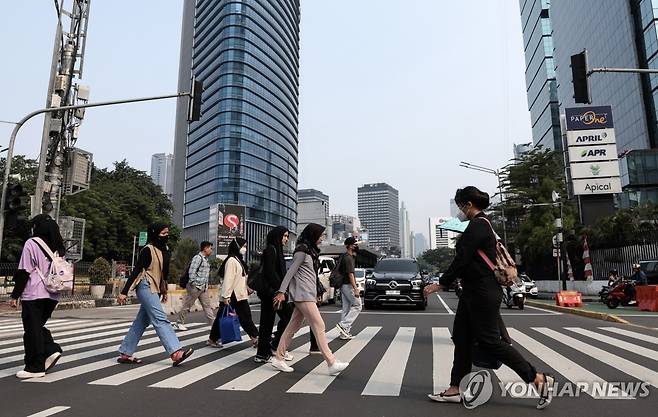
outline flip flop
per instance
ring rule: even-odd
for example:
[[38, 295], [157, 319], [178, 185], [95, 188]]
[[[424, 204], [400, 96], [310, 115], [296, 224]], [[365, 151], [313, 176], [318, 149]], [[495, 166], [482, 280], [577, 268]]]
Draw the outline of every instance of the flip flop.
[[117, 362], [123, 364], [142, 364], [143, 362], [142, 360], [133, 356], [129, 356], [123, 355], [118, 358], [117, 357]]
[[191, 356], [194, 350], [191, 347], [185, 350], [181, 349], [176, 352], [182, 352], [181, 356], [176, 360], [174, 360], [172, 365], [175, 367], [179, 366], [180, 364], [190, 356]]

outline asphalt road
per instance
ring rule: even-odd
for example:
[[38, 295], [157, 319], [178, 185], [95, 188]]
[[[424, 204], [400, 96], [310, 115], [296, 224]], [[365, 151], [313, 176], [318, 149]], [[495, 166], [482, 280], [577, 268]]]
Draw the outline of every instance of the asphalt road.
[[[521, 382], [506, 366], [491, 374], [493, 394], [489, 401], [470, 411], [461, 405], [431, 403], [427, 398], [428, 393], [439, 391], [448, 385], [452, 354], [450, 331], [458, 300], [453, 293], [442, 293], [440, 298], [432, 295], [427, 311], [403, 309], [363, 311], [352, 330], [356, 337], [349, 342], [334, 338], [330, 345], [338, 358], [351, 361], [349, 368], [336, 378], [327, 376], [321, 357], [306, 355], [308, 336], [302, 333], [294, 341], [292, 349], [296, 357], [295, 373], [276, 374], [266, 365], [255, 364], [252, 359], [254, 352], [248, 343], [236, 344], [219, 351], [204, 347], [208, 329], [200, 314], [190, 314], [188, 322], [195, 323], [188, 332], [178, 332], [184, 345], [193, 345], [197, 350], [192, 358], [179, 368], [172, 368], [155, 335], [146, 334], [137, 354], [145, 360], [143, 365], [134, 367], [117, 364], [115, 351], [137, 310], [135, 306], [57, 312], [49, 326], [66, 353], [47, 377], [36, 382], [21, 382], [13, 376], [22, 367], [21, 329], [16, 318], [0, 318], [0, 415], [5, 416], [208, 416], [380, 416], [481, 415], [536, 415], [536, 398], [512, 398], [510, 392], [521, 392], [522, 384], [509, 385], [509, 392], [501, 390], [500, 382]], [[533, 308], [522, 311], [502, 309], [502, 313], [517, 348], [538, 368], [555, 374], [564, 391], [543, 414], [559, 416], [618, 416], [620, 412], [641, 415], [653, 415], [658, 404], [658, 320], [644, 322], [645, 327], [621, 325]], [[608, 383], [632, 383], [641, 381], [652, 385], [630, 398], [603, 392]], [[330, 338], [337, 336], [332, 328], [339, 319], [338, 306], [322, 307]], [[569, 383], [591, 383], [599, 381], [598, 388], [591, 384], [577, 397], [567, 395]], [[258, 318], [258, 306], [253, 306], [254, 318]]]

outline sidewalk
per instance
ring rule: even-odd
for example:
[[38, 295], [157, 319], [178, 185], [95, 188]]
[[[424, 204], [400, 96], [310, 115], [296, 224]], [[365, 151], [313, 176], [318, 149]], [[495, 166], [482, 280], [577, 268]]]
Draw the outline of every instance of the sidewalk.
[[641, 311], [636, 307], [619, 307], [615, 309], [610, 309], [604, 304], [597, 300], [585, 299], [582, 307], [561, 307], [557, 306], [554, 299], [552, 300], [537, 298], [539, 299], [526, 299], [526, 305], [533, 306], [598, 319], [613, 322], [638, 325], [653, 328], [658, 328], [658, 312]]

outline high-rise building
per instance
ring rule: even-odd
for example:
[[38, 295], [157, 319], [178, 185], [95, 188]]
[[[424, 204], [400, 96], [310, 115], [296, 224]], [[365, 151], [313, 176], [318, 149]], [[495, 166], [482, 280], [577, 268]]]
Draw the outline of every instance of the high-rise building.
[[515, 144], [513, 146], [513, 150], [514, 158], [517, 159], [521, 158], [523, 155], [529, 152], [533, 149], [533, 144], [534, 143], [530, 142], [529, 143]]
[[399, 197], [398, 190], [385, 183], [377, 183], [375, 184], [367, 184], [358, 188], [358, 215], [364, 227], [368, 229], [369, 245], [376, 248], [399, 248], [400, 240], [400, 234]]
[[334, 214], [330, 216], [332, 226], [332, 238], [336, 241], [344, 241], [348, 237], [352, 236], [360, 230], [361, 226], [359, 219], [353, 216], [346, 215], [340, 214]]
[[332, 236], [331, 226], [332, 226], [329, 214], [329, 196], [315, 189], [300, 189], [298, 192], [298, 201], [297, 210], [298, 214], [297, 229], [297, 236], [309, 223], [315, 223], [327, 227], [326, 233], [328, 237]]
[[171, 154], [160, 153], [152, 155], [151, 166], [151, 177], [154, 184], [159, 185], [167, 196], [171, 199], [173, 192], [173, 155]]
[[201, 121], [187, 123], [186, 100], [179, 100], [177, 107], [175, 141], [175, 180], [174, 193], [175, 221], [183, 227], [183, 234], [199, 240], [207, 239], [209, 232], [209, 207], [219, 203], [242, 205], [246, 207], [246, 235], [252, 249], [263, 243], [251, 241], [274, 225], [283, 225], [295, 231], [297, 219], [299, 54], [300, 0], [259, 1], [199, 0], [184, 2], [179, 79], [179, 91], [188, 90], [192, 74], [204, 83]]
[[450, 199], [450, 215], [454, 218], [456, 218], [457, 217], [460, 210], [456, 203], [454, 199]]
[[429, 229], [430, 241], [429, 243], [430, 249], [445, 248], [450, 248], [454, 250], [458, 233], [442, 229], [439, 226], [451, 219], [450, 217], [438, 217], [429, 219]]
[[524, 50], [525, 54], [525, 68], [526, 88], [531, 121], [533, 140], [535, 144], [558, 150], [562, 149], [559, 104], [558, 106], [557, 85], [553, 52], [553, 41], [550, 15], [552, 4], [551, 0], [520, 0]]
[[426, 237], [421, 233], [416, 233], [414, 237], [415, 245], [415, 249], [414, 256], [417, 257], [421, 255], [423, 253], [428, 249], [428, 245]]
[[412, 246], [412, 237], [410, 227], [410, 220], [409, 213], [404, 202], [402, 202], [400, 208], [400, 248], [402, 257], [409, 258], [413, 256]]

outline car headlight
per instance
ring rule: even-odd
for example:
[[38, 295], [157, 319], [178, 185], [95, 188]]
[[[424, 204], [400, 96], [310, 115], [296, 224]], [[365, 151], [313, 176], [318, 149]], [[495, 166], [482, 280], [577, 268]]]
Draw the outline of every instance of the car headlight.
[[417, 280], [413, 280], [411, 281], [412, 289], [416, 290], [420, 289], [420, 288], [422, 284], [422, 280], [418, 279]]

